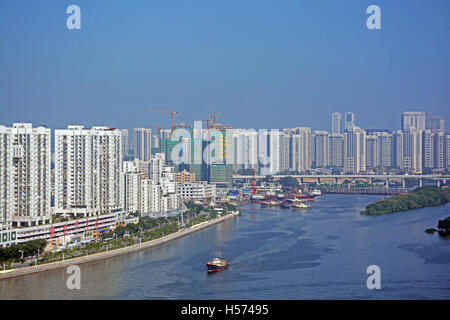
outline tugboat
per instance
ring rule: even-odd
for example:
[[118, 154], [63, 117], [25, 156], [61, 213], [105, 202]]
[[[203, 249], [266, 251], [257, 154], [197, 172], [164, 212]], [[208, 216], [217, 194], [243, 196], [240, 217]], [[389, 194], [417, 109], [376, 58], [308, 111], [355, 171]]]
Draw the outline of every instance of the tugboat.
[[220, 250], [218, 250], [218, 253], [216, 257], [215, 257], [210, 261], [206, 263], [206, 265], [208, 269], [208, 273], [220, 271], [227, 269], [229, 264], [228, 261], [228, 260], [220, 258]]

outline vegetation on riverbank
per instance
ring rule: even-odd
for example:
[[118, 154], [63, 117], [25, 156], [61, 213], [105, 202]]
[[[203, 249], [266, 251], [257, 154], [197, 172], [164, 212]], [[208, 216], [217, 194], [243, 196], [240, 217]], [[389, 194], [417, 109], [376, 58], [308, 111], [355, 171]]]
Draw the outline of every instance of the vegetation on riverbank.
[[379, 215], [422, 208], [442, 205], [450, 202], [450, 190], [448, 187], [442, 188], [431, 186], [424, 187], [415, 189], [405, 194], [394, 196], [382, 199], [368, 205], [365, 210], [361, 212], [361, 214], [370, 215]]
[[0, 263], [3, 263], [13, 261], [20, 261], [29, 256], [34, 256], [38, 254], [38, 252], [43, 253], [44, 248], [46, 247], [47, 243], [45, 239], [39, 239], [35, 240], [32, 240], [21, 244], [13, 245], [9, 247], [4, 248], [0, 248]]
[[[5, 269], [9, 269], [20, 266], [29, 265], [42, 264], [89, 255], [114, 249], [122, 248], [157, 239], [176, 232], [183, 228], [180, 216], [154, 218], [141, 216], [138, 223], [134, 224], [132, 223], [118, 227], [112, 232], [103, 233], [98, 241], [57, 251], [47, 252], [43, 253], [47, 243], [44, 239], [35, 240], [6, 248], [0, 248], [0, 262], [5, 264]], [[213, 209], [209, 216], [198, 214], [206, 209], [201, 206], [192, 206], [191, 209], [184, 213], [184, 221], [187, 227], [206, 221], [217, 219], [217, 213]], [[224, 205], [222, 216], [226, 215], [237, 209], [235, 205]], [[38, 259], [36, 256], [38, 249], [40, 253]], [[22, 260], [22, 254], [20, 250], [24, 251]]]

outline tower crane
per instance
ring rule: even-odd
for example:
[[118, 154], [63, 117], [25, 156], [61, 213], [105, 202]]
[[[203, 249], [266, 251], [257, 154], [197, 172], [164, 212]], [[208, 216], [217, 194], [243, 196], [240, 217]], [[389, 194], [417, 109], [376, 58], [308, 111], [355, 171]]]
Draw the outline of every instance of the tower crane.
[[211, 128], [215, 129], [216, 127], [216, 118], [221, 117], [225, 117], [225, 115], [217, 115], [214, 111], [213, 114], [211, 116], [213, 123], [213, 127]]
[[152, 112], [163, 113], [167, 113], [171, 115], [171, 131], [173, 134], [174, 126], [174, 116], [180, 114], [177, 111], [171, 110], [170, 111], [166, 110], [145, 110], [145, 112]]

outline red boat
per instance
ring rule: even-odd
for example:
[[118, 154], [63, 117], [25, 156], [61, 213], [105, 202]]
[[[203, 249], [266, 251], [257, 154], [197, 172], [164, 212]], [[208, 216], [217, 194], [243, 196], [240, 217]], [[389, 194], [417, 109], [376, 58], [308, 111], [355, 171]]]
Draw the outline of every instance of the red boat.
[[220, 258], [220, 251], [218, 251], [218, 255], [210, 261], [206, 263], [207, 269], [208, 267], [208, 272], [214, 272], [221, 271], [227, 269], [229, 264], [228, 261], [228, 260]]

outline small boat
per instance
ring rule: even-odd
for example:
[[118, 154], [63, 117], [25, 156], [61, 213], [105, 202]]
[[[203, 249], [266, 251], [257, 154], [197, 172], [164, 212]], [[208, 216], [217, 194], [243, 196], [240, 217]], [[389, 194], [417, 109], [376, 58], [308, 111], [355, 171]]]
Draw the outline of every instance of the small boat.
[[281, 202], [280, 208], [285, 209], [289, 209], [291, 208], [291, 204], [287, 203], [288, 202], [283, 202], [282, 204]]
[[317, 196], [321, 196], [322, 194], [320, 189], [314, 189], [311, 193], [311, 195], [315, 197]]
[[293, 208], [291, 209], [308, 209], [312, 207], [302, 202], [296, 202], [294, 203], [293, 203], [291, 207]]
[[217, 256], [212, 259], [213, 260], [207, 262], [206, 265], [208, 269], [208, 273], [213, 272], [221, 271], [227, 269], [229, 264], [228, 260], [224, 259], [222, 259], [220, 254], [220, 250], [218, 250], [218, 252]]

